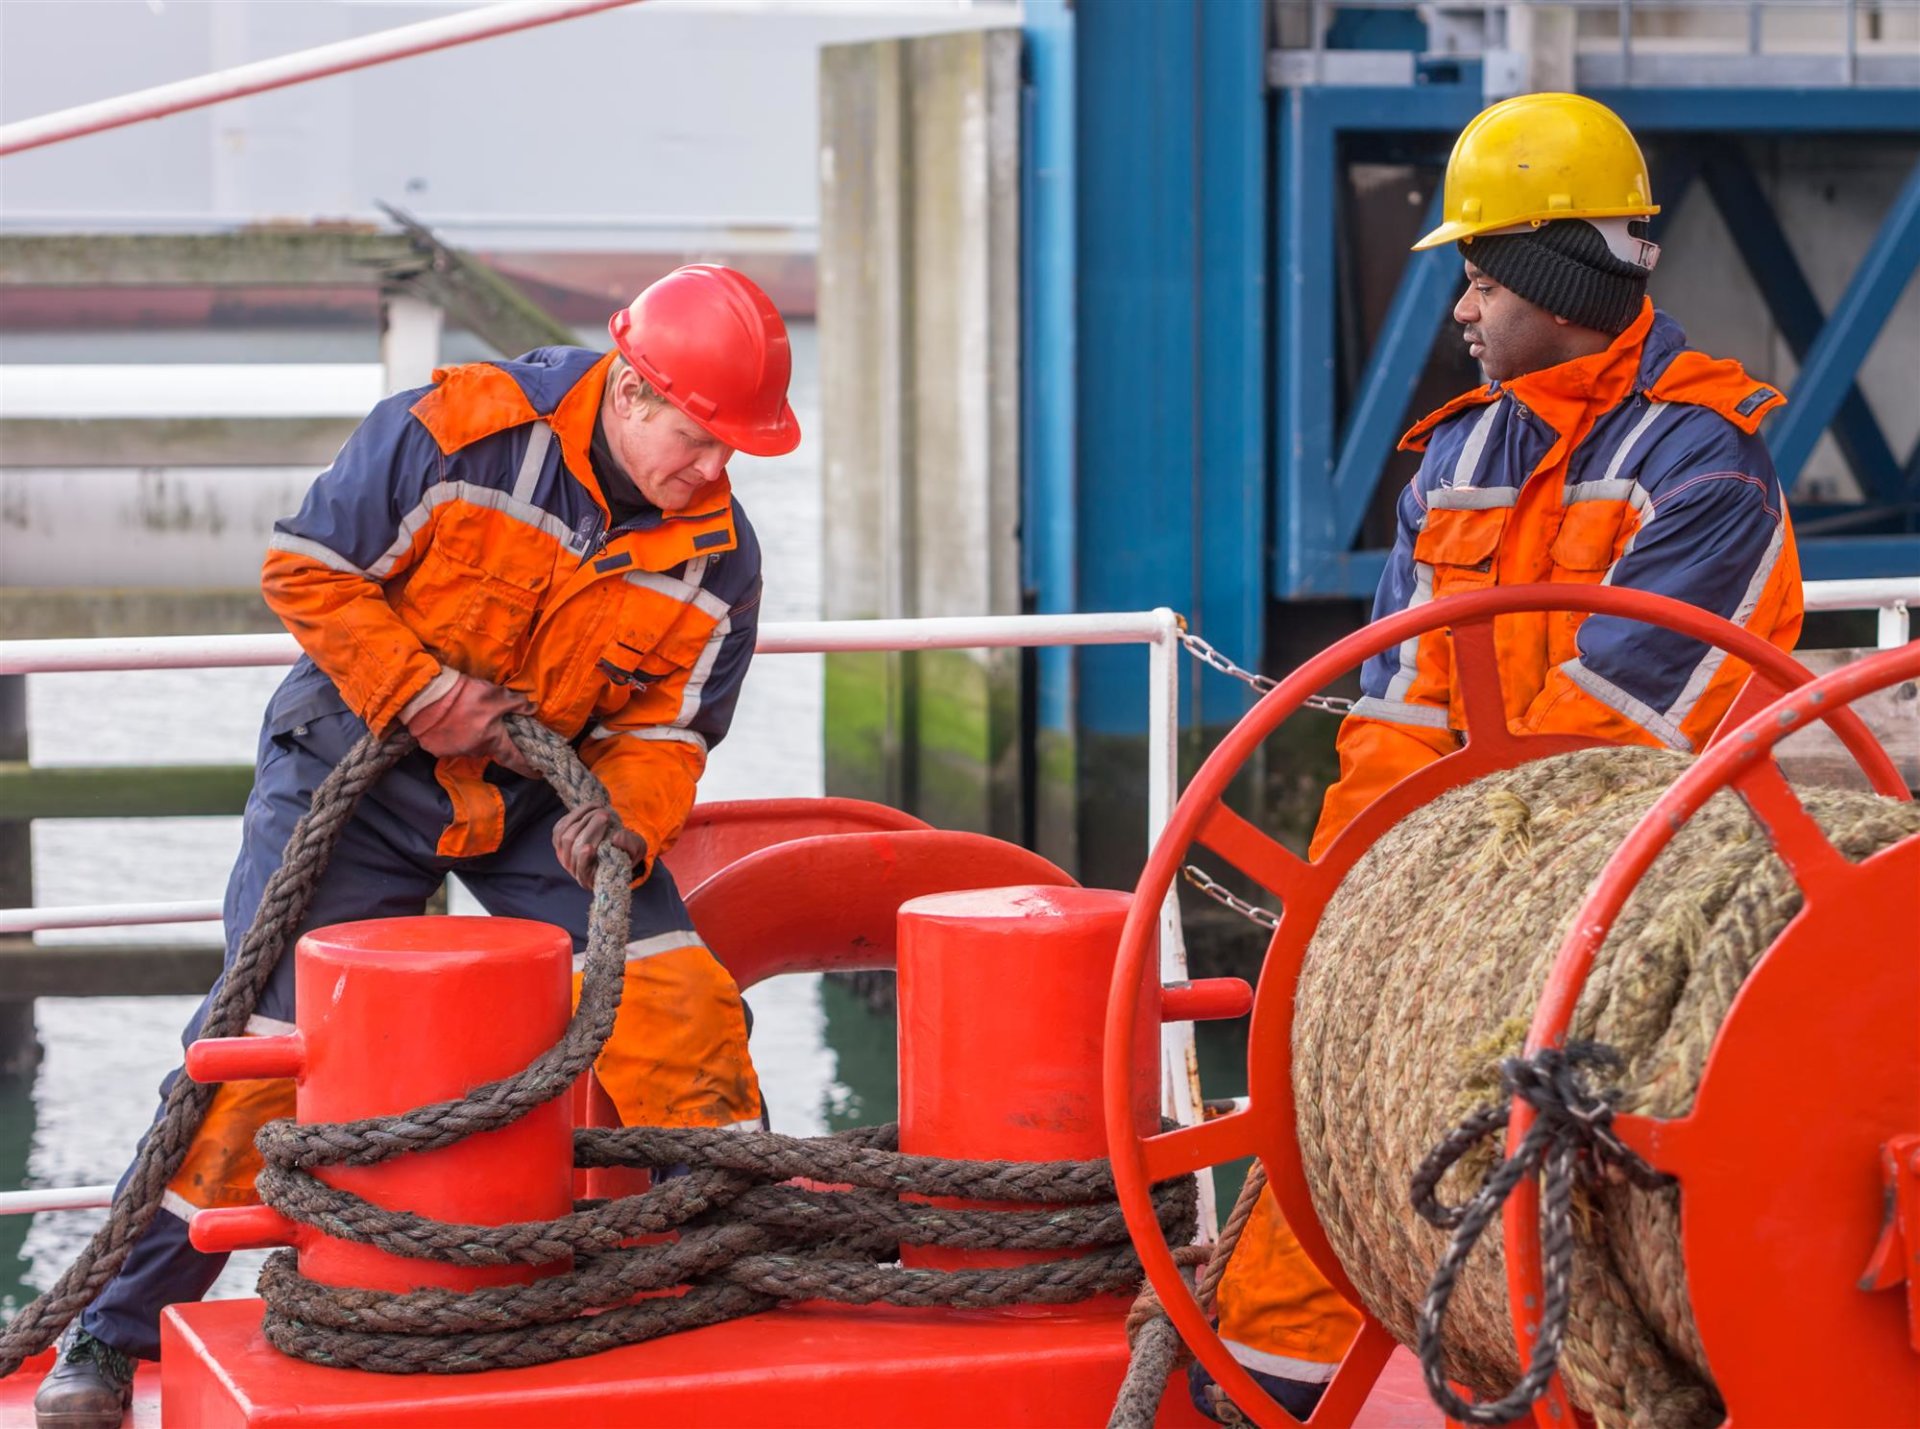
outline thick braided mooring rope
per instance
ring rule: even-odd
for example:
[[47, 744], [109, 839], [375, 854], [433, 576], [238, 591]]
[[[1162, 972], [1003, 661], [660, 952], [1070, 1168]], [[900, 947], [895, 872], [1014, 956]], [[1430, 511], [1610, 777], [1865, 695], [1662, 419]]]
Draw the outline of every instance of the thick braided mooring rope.
[[[811, 1141], [765, 1133], [638, 1127], [577, 1132], [576, 1165], [696, 1168], [641, 1195], [585, 1205], [556, 1220], [500, 1226], [451, 1225], [376, 1206], [311, 1174], [328, 1165], [368, 1165], [500, 1128], [566, 1091], [594, 1061], [612, 1029], [623, 986], [631, 862], [609, 839], [600, 849], [580, 1001], [562, 1039], [523, 1070], [454, 1099], [394, 1115], [326, 1125], [269, 1124], [256, 1138], [266, 1163], [257, 1183], [266, 1204], [327, 1234], [404, 1256], [468, 1265], [549, 1265], [572, 1258], [573, 1268], [529, 1282], [462, 1292], [422, 1290], [401, 1294], [323, 1286], [303, 1278], [291, 1251], [273, 1255], [261, 1275], [266, 1337], [282, 1351], [322, 1364], [397, 1373], [457, 1373], [581, 1355], [807, 1298], [911, 1306], [1058, 1303], [1134, 1289], [1142, 1274], [1104, 1162], [972, 1162], [900, 1155], [891, 1126]], [[404, 733], [361, 741], [316, 793], [209, 1015], [205, 1036], [237, 1033], [301, 920], [334, 838], [362, 792], [414, 744]], [[49, 1343], [120, 1265], [190, 1143], [212, 1092], [182, 1078], [106, 1226], [73, 1269], [10, 1326], [0, 1342], [0, 1374]], [[570, 806], [608, 804], [605, 791], [558, 736], [525, 717], [512, 719], [514, 741]], [[935, 1272], [888, 1265], [906, 1245], [1078, 1252], [1030, 1265]], [[1186, 1177], [1155, 1189], [1163, 1232], [1175, 1242], [1190, 1238], [1195, 1218], [1195, 1183]], [[903, 1195], [1021, 1203], [1019, 1211], [950, 1209], [902, 1199]], [[856, 1189], [821, 1192], [783, 1184], [797, 1177]], [[630, 1237], [677, 1232], [666, 1244], [627, 1246]]]
[[[1801, 907], [1802, 894], [1741, 802], [1722, 793], [1700, 810], [1641, 881], [1597, 960], [1573, 1019], [1570, 1038], [1610, 1049], [1619, 1064], [1578, 1070], [1515, 1062], [1547, 971], [1583, 894], [1630, 829], [1688, 763], [1682, 755], [1609, 748], [1529, 764], [1451, 792], [1397, 825], [1356, 865], [1329, 906], [1307, 956], [1296, 1000], [1294, 1077], [1300, 1141], [1315, 1205], [1333, 1248], [1368, 1307], [1403, 1344], [1417, 1344], [1437, 1264], [1446, 1271], [1444, 1344], [1428, 1336], [1436, 1373], [1494, 1401], [1522, 1379], [1508, 1314], [1500, 1235], [1482, 1234], [1470, 1257], [1414, 1210], [1415, 1197], [1435, 1219], [1495, 1220], [1483, 1183], [1502, 1163], [1492, 1121], [1519, 1081], [1564, 1078], [1541, 1095], [1575, 1121], [1604, 1122], [1602, 1109], [1669, 1118], [1689, 1111], [1713, 1038], [1749, 971]], [[1550, 1194], [1563, 1197], [1572, 1231], [1559, 1366], [1574, 1401], [1602, 1425], [1696, 1429], [1724, 1417], [1691, 1315], [1679, 1241], [1679, 1191], [1607, 1167], [1590, 1139], [1578, 1156], [1542, 1141]], [[1920, 830], [1920, 806], [1842, 790], [1801, 790], [1803, 802], [1843, 854], [1856, 861]], [[1424, 1157], [1465, 1121], [1462, 1134], [1408, 1193]], [[1782, 1046], [1781, 1056], [1818, 1057], [1821, 1048]]]

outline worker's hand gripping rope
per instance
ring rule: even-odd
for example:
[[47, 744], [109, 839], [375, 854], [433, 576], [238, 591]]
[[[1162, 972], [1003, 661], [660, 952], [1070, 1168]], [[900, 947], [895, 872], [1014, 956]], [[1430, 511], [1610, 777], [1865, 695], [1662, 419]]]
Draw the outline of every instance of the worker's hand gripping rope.
[[[1435, 1403], [1455, 1421], [1477, 1424], [1503, 1424], [1521, 1417], [1545, 1392], [1557, 1368], [1564, 1341], [1572, 1288], [1574, 1237], [1572, 1197], [1586, 1151], [1588, 1177], [1603, 1167], [1616, 1169], [1641, 1188], [1655, 1189], [1673, 1182], [1623, 1144], [1609, 1127], [1617, 1090], [1592, 1091], [1581, 1074], [1582, 1065], [1618, 1067], [1622, 1060], [1612, 1049], [1591, 1043], [1570, 1043], [1565, 1049], [1547, 1048], [1529, 1058], [1508, 1058], [1500, 1066], [1505, 1097], [1476, 1111], [1445, 1137], [1413, 1174], [1410, 1190], [1413, 1209], [1432, 1225], [1455, 1232], [1436, 1270], [1418, 1317], [1418, 1351], [1426, 1383]], [[1545, 1302], [1531, 1359], [1516, 1387], [1499, 1400], [1476, 1404], [1457, 1395], [1444, 1372], [1443, 1321], [1458, 1275], [1482, 1234], [1521, 1179], [1541, 1172]], [[1479, 1142], [1506, 1129], [1514, 1096], [1524, 1098], [1537, 1115], [1516, 1153], [1493, 1168], [1470, 1199], [1457, 1207], [1440, 1203], [1435, 1192], [1446, 1172]]]

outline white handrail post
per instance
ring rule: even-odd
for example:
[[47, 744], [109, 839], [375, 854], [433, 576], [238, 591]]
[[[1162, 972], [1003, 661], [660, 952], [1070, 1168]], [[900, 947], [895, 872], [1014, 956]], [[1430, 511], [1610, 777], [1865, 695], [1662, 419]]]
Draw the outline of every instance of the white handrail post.
[[[1153, 610], [1154, 632], [1149, 641], [1148, 798], [1148, 848], [1152, 848], [1164, 831], [1178, 797], [1180, 616], [1167, 607]], [[1162, 1104], [1163, 1113], [1183, 1125], [1198, 1124], [1204, 1117], [1193, 1022], [1163, 1023], [1161, 1036]], [[1170, 889], [1161, 907], [1159, 938], [1159, 973], [1162, 984], [1187, 981], [1188, 969], [1177, 891]], [[1217, 1233], [1217, 1214], [1212, 1177], [1202, 1173], [1198, 1178], [1201, 1241], [1211, 1241]]]
[[1910, 612], [1907, 602], [1903, 600], [1895, 600], [1879, 608], [1877, 615], [1877, 646], [1881, 649], [1892, 649], [1904, 645], [1911, 639]]

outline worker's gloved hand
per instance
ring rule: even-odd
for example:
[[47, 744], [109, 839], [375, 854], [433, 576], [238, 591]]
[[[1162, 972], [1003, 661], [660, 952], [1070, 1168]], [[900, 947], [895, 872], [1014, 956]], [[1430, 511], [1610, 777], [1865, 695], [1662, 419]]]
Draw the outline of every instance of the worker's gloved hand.
[[424, 749], [439, 757], [483, 757], [523, 775], [535, 776], [538, 772], [518, 751], [504, 725], [505, 716], [514, 713], [531, 714], [532, 706], [523, 696], [484, 680], [455, 671], [449, 688], [408, 715], [404, 710], [401, 717]]
[[630, 857], [637, 872], [643, 864], [647, 849], [644, 838], [618, 826], [611, 810], [602, 806], [584, 805], [566, 813], [556, 822], [553, 832], [553, 844], [559, 862], [582, 887], [592, 890], [599, 847], [609, 839]]

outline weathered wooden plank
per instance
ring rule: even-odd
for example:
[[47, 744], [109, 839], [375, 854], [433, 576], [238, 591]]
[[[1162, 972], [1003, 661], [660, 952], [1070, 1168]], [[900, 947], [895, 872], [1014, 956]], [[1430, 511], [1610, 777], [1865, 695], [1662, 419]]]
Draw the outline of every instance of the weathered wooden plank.
[[307, 416], [299, 417], [83, 418], [0, 418], [0, 467], [18, 468], [220, 466], [300, 466], [320, 470], [330, 463], [357, 424], [354, 418]]
[[[1909, 788], [1920, 792], [1920, 683], [1909, 681], [1872, 694], [1852, 705], [1879, 743], [1889, 752]], [[1858, 788], [1868, 787], [1852, 756], [1826, 726], [1818, 723], [1785, 739], [1776, 749], [1776, 757], [1783, 770], [1796, 782]], [[1846, 663], [1877, 653], [1874, 649], [1796, 650], [1795, 657], [1816, 673], [1823, 674]]]
[[259, 228], [219, 234], [16, 234], [0, 236], [0, 287], [316, 286], [373, 288], [393, 278], [418, 273], [427, 263], [405, 234], [298, 228]]
[[509, 280], [469, 255], [448, 245], [403, 211], [386, 207], [401, 231], [392, 233], [290, 228], [260, 228], [220, 234], [73, 234], [0, 236], [0, 288], [99, 287], [373, 287], [412, 295], [442, 308], [458, 323], [509, 356], [542, 345], [576, 342], [574, 330], [550, 315]]
[[0, 820], [206, 816], [240, 814], [252, 785], [252, 765], [38, 767], [17, 761], [0, 762]]
[[0, 587], [0, 639], [40, 639], [170, 635], [280, 633], [283, 627], [266, 606], [257, 587], [204, 589], [136, 587]]
[[478, 336], [502, 354], [512, 356], [544, 345], [568, 345], [579, 341], [572, 329], [547, 313], [509, 280], [461, 251], [447, 245], [405, 212], [383, 203], [382, 208], [398, 223], [416, 250], [427, 258], [417, 272], [396, 287], [443, 309], [452, 321]]
[[216, 945], [125, 943], [48, 946], [8, 937], [0, 940], [0, 986], [7, 1001], [25, 1001], [44, 996], [74, 997], [203, 994], [210, 988], [222, 965], [222, 949]]

